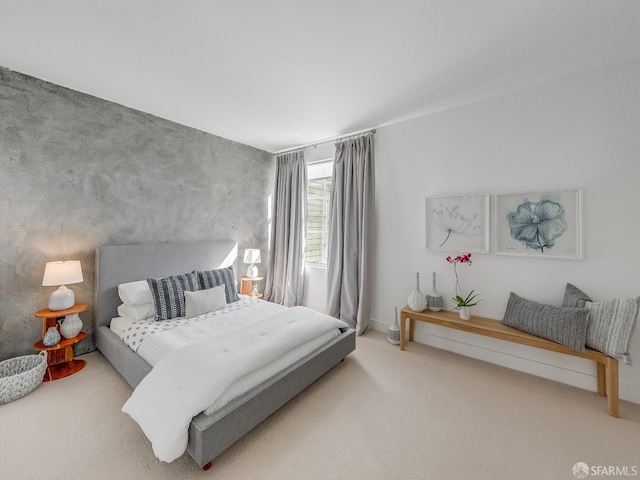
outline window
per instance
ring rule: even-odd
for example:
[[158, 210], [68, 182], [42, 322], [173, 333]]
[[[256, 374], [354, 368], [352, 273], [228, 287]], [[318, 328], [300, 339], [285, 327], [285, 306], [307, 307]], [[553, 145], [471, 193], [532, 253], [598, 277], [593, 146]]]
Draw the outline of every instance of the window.
[[329, 232], [329, 205], [332, 181], [331, 174], [333, 160], [316, 164], [312, 164], [308, 167], [309, 177], [307, 193], [308, 201], [307, 231], [306, 244], [306, 264], [320, 266], [326, 266], [327, 260]]

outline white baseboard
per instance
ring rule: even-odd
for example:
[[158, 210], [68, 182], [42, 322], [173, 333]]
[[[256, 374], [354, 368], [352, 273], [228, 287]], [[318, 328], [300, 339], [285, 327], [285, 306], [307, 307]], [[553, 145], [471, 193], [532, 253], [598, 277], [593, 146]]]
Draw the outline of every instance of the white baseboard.
[[[445, 328], [434, 325], [416, 322], [413, 341], [459, 354], [566, 384], [587, 390], [597, 392], [597, 383], [595, 362], [587, 360], [516, 344], [500, 340]], [[619, 398], [634, 403], [640, 404], [640, 386], [628, 384], [620, 382], [619, 387]], [[386, 333], [391, 324], [371, 319], [370, 326], [374, 330]], [[620, 368], [625, 368], [621, 363]]]

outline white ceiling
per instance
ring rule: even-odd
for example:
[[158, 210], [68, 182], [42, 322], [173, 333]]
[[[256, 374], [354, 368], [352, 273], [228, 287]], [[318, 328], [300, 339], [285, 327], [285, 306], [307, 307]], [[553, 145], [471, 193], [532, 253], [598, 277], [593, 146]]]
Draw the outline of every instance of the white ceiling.
[[381, 126], [596, 69], [640, 60], [640, 0], [629, 0], [142, 0], [0, 0], [0, 65], [39, 78], [272, 152], [372, 127]]

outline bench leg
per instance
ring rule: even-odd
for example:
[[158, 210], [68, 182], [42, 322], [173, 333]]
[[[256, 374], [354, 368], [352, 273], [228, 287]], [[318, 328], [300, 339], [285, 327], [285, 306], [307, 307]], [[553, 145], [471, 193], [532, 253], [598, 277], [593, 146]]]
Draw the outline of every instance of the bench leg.
[[409, 341], [413, 342], [414, 340], [415, 324], [415, 320], [413, 319], [409, 319]]
[[605, 361], [606, 379], [606, 392], [608, 403], [608, 414], [614, 417], [619, 417], [619, 389], [618, 366], [618, 360], [613, 358], [607, 357]]
[[606, 367], [604, 363], [596, 361], [597, 371], [597, 378], [598, 394], [604, 397], [608, 396], [607, 395], [606, 388], [606, 377], [607, 379], [606, 371]]
[[414, 341], [414, 326], [415, 322], [413, 319], [409, 318], [407, 314], [401, 311], [400, 324], [400, 350], [405, 350], [406, 338], [406, 321], [409, 320], [409, 336], [408, 341]]

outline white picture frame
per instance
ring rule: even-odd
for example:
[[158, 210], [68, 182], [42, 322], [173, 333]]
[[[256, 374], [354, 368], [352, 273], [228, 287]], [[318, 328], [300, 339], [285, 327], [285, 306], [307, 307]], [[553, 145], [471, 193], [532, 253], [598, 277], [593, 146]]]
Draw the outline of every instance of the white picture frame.
[[495, 234], [496, 254], [503, 255], [531, 256], [541, 258], [548, 258], [582, 260], [582, 190], [560, 190], [536, 192], [496, 194], [495, 207]]
[[425, 202], [426, 250], [454, 252], [488, 253], [490, 249], [490, 194], [475, 194], [473, 195], [443, 195], [426, 197]]

